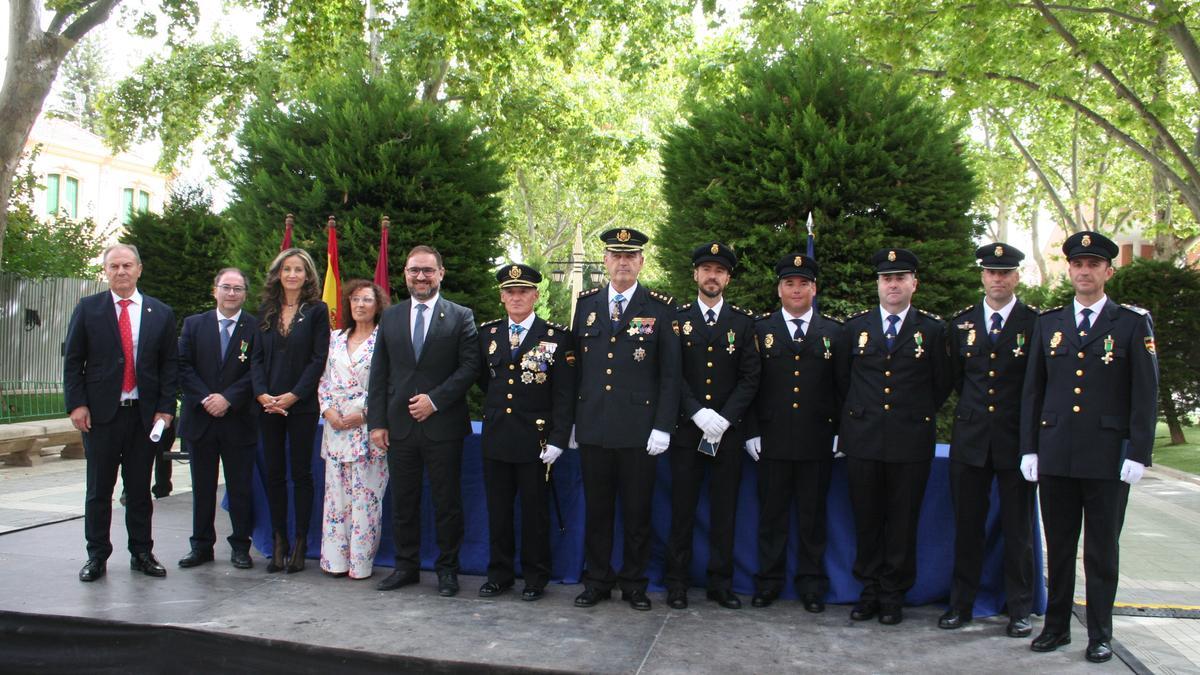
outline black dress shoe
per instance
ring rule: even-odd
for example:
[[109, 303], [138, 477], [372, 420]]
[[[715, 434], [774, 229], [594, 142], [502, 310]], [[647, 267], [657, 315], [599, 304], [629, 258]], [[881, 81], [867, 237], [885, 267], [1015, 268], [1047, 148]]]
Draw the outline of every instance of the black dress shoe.
[[304, 570], [306, 558], [306, 548], [307, 536], [296, 536], [292, 550], [287, 562], [286, 573], [291, 574]]
[[650, 600], [642, 590], [622, 591], [622, 600], [627, 601], [633, 609], [641, 611], [646, 611], [650, 610], [652, 606]]
[[611, 590], [607, 590], [603, 591], [591, 588], [584, 588], [586, 589], [574, 598], [574, 604], [576, 607], [587, 608], [594, 607], [600, 600], [607, 600], [611, 598]]
[[248, 551], [235, 550], [231, 553], [230, 562], [235, 568], [242, 569], [249, 569], [253, 567], [253, 561]]
[[214, 555], [212, 551], [198, 551], [194, 549], [178, 561], [179, 568], [189, 568], [198, 566], [205, 563], [214, 561]]
[[820, 595], [814, 594], [805, 594], [802, 599], [805, 610], [811, 613], [821, 613], [825, 611], [825, 604], [823, 599]]
[[494, 597], [503, 593], [513, 587], [513, 582], [507, 582], [502, 584], [488, 581], [480, 586], [478, 593], [480, 597]]
[[688, 604], [687, 591], [684, 589], [673, 589], [668, 591], [667, 602], [668, 606], [674, 609], [682, 610], [688, 608]]
[[438, 574], [438, 585], [437, 590], [439, 595], [443, 597], [454, 597], [459, 591], [459, 584], [457, 578], [456, 573], [452, 572]]
[[778, 592], [770, 591], [758, 591], [752, 596], [751, 605], [756, 608], [765, 608], [770, 606], [778, 597]]
[[377, 590], [384, 591], [391, 591], [409, 585], [415, 584], [419, 582], [419, 571], [408, 571], [396, 570], [377, 584]]
[[718, 603], [721, 607], [729, 609], [739, 609], [743, 606], [740, 598], [730, 590], [719, 589], [717, 590], [708, 590], [706, 594], [707, 599]]
[[1040, 635], [1031, 642], [1031, 650], [1035, 652], [1050, 652], [1055, 651], [1058, 647], [1067, 645], [1071, 643], [1071, 638], [1069, 632], [1055, 632], [1044, 629]]
[[106, 574], [106, 561], [93, 558], [88, 560], [79, 572], [79, 580], [85, 582], [90, 582], [98, 580]]
[[1089, 662], [1098, 663], [1108, 662], [1112, 657], [1113, 653], [1109, 641], [1090, 640], [1086, 652], [1086, 658]]
[[897, 605], [885, 605], [880, 607], [878, 618], [879, 623], [886, 625], [896, 625], [902, 622], [903, 618], [902, 608]]
[[1006, 628], [1006, 633], [1009, 637], [1016, 638], [1024, 638], [1030, 636], [1032, 631], [1032, 625], [1027, 615], [1020, 617], [1011, 617]]
[[951, 630], [960, 628], [971, 622], [973, 618], [972, 614], [960, 610], [955, 608], [950, 608], [938, 619], [938, 628]]
[[139, 571], [148, 576], [157, 577], [166, 577], [166, 570], [154, 557], [152, 553], [146, 552], [131, 555], [131, 570], [135, 571]]
[[874, 618], [879, 611], [879, 605], [874, 602], [860, 600], [853, 608], [850, 616], [853, 621], [866, 621]]
[[522, 601], [535, 601], [540, 599], [544, 596], [545, 592], [543, 588], [526, 586], [522, 592], [521, 597]]

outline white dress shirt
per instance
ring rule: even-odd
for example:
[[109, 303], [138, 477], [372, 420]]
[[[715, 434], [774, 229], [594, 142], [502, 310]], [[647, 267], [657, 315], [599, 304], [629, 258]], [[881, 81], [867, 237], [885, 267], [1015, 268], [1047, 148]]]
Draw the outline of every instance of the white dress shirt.
[[[135, 371], [138, 350], [140, 326], [143, 303], [143, 295], [135, 288], [134, 292], [128, 299], [132, 301], [128, 308], [131, 329], [133, 357]], [[118, 303], [122, 298], [110, 289], [110, 294], [113, 300], [113, 305], [118, 324], [118, 335], [121, 307]], [[120, 400], [138, 399], [138, 389], [136, 385], [130, 392], [121, 392]]]

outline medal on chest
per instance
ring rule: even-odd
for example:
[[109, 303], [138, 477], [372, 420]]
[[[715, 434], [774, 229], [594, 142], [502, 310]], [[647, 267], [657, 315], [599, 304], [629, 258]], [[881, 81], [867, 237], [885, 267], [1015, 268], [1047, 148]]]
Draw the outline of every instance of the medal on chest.
[[1012, 350], [1014, 357], [1020, 358], [1024, 354], [1023, 347], [1026, 342], [1024, 333], [1018, 333], [1016, 336], [1016, 340], [1017, 346]]
[[1107, 365], [1111, 363], [1114, 358], [1113, 354], [1114, 340], [1110, 333], [1105, 339], [1103, 344], [1105, 352], [1105, 354], [1101, 359], [1103, 363]]
[[736, 333], [731, 329], [727, 334], [727, 338], [728, 344], [726, 350], [729, 354], [733, 354], [736, 348], [735, 343]]
[[914, 356], [920, 359], [925, 351], [923, 347], [923, 334], [918, 330], [914, 335], [914, 341], [916, 345], [914, 352]]

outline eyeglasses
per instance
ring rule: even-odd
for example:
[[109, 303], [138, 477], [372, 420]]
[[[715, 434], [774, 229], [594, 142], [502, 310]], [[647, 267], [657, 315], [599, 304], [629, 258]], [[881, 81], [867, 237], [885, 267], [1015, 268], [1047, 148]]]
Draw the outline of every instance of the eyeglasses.
[[244, 293], [247, 289], [243, 286], [233, 286], [225, 284], [221, 284], [216, 286], [217, 289], [225, 293], [235, 294], [235, 295]]
[[429, 277], [435, 275], [438, 270], [436, 268], [426, 267], [422, 268], [414, 267], [405, 268], [406, 273], [410, 276], [415, 277], [419, 277], [422, 275]]
[[350, 297], [348, 301], [352, 304], [372, 305], [375, 304], [375, 297], [372, 295], [368, 296], [360, 296]]

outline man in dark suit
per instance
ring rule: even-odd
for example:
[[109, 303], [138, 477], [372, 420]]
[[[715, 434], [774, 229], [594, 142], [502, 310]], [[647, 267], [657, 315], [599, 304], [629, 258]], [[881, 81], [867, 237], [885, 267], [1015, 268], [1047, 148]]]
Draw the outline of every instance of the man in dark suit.
[[846, 454], [850, 498], [855, 519], [857, 552], [853, 573], [864, 586], [850, 618], [862, 622], [878, 616], [879, 622], [890, 626], [901, 622], [904, 597], [916, 580], [916, 543], [919, 514], [934, 453], [936, 415], [953, 386], [947, 347], [945, 326], [937, 317], [910, 306], [917, 284], [917, 255], [904, 249], [884, 249], [873, 255], [872, 264], [876, 267], [879, 305], [846, 320], [842, 347], [835, 360], [837, 376], [844, 400], [839, 432], [839, 448]]
[[[613, 228], [599, 235], [606, 247], [604, 260], [611, 283], [579, 294], [572, 325], [578, 356], [577, 410], [574, 435], [582, 452], [582, 470], [586, 502], [584, 591], [575, 598], [576, 607], [592, 607], [610, 597], [613, 586], [620, 584], [623, 598], [636, 610], [651, 610], [651, 603], [645, 592], [648, 582], [645, 572], [650, 553], [650, 512], [658, 455], [667, 450], [678, 417], [681, 385], [679, 340], [672, 327], [676, 317], [671, 298], [638, 284], [647, 236], [629, 228]], [[621, 497], [624, 534], [623, 561], [620, 571], [615, 573], [611, 564], [615, 503], [618, 493]]]
[[441, 254], [429, 246], [416, 246], [408, 255], [405, 272], [410, 299], [386, 309], [380, 321], [371, 368], [368, 396], [368, 426], [373, 444], [386, 448], [393, 501], [393, 526], [396, 554], [395, 571], [379, 583], [379, 590], [391, 590], [420, 581], [420, 508], [424, 468], [428, 468], [436, 520], [438, 593], [446, 598], [458, 594], [457, 570], [464, 529], [461, 489], [462, 440], [472, 431], [465, 396], [479, 375], [479, 337], [471, 310], [439, 296], [444, 270]]
[[216, 274], [213, 287], [216, 309], [185, 318], [179, 342], [180, 376], [183, 391], [180, 436], [189, 441], [193, 502], [193, 529], [190, 541], [191, 549], [178, 563], [181, 568], [190, 568], [213, 560], [216, 537], [214, 526], [218, 463], [223, 467], [232, 531], [228, 541], [232, 549], [231, 562], [235, 567], [247, 569], [253, 566], [249, 552], [253, 525], [251, 483], [256, 451], [258, 410], [254, 403], [250, 361], [255, 340], [257, 318], [242, 310], [248, 287], [248, 280], [238, 268], [224, 268]]
[[548, 484], [550, 467], [568, 445], [574, 412], [575, 356], [568, 328], [545, 321], [534, 313], [541, 273], [526, 265], [515, 264], [500, 268], [496, 274], [507, 317], [482, 324], [480, 384], [485, 393], [481, 442], [488, 511], [490, 554], [486, 581], [479, 590], [480, 597], [495, 597], [513, 586], [515, 575], [514, 501], [519, 493], [521, 506], [521, 566], [525, 582], [522, 599], [530, 602], [542, 598], [551, 570], [549, 535]]
[[842, 348], [840, 322], [821, 315], [814, 305], [819, 267], [815, 259], [794, 253], [783, 257], [775, 264], [781, 308], [759, 319], [755, 325], [756, 343], [762, 357], [762, 372], [756, 400], [749, 416], [747, 451], [759, 465], [758, 480], [760, 511], [758, 537], [759, 571], [755, 578], [754, 607], [768, 607], [780, 596], [785, 582], [790, 512], [795, 499], [799, 549], [795, 588], [808, 612], [823, 613], [830, 582], [823, 563], [826, 541], [826, 505], [833, 465], [833, 442], [840, 412], [840, 396], [835, 377], [835, 357]]
[[710, 544], [706, 597], [729, 609], [741, 608], [741, 600], [732, 592], [733, 560], [736, 508], [741, 476], [742, 419], [756, 392], [759, 374], [759, 356], [753, 347], [754, 321], [751, 313], [725, 302], [723, 293], [738, 262], [734, 250], [718, 242], [707, 242], [693, 251], [692, 262], [698, 290], [697, 303], [688, 303], [679, 309], [675, 324], [679, 326], [683, 369], [682, 398], [678, 422], [670, 447], [672, 513], [665, 574], [669, 607], [687, 609], [696, 509], [704, 473], [709, 472]]
[[955, 560], [949, 609], [939, 618], [939, 628], [956, 629], [970, 622], [983, 564], [986, 524], [993, 478], [998, 484], [1001, 527], [1004, 539], [1004, 576], [1009, 622], [1005, 632], [1011, 637], [1028, 637], [1032, 631], [1029, 619], [1033, 598], [1034, 563], [1031, 533], [1036, 489], [1019, 474], [1019, 430], [1021, 389], [1024, 381], [1030, 337], [1037, 313], [1019, 301], [1015, 294], [1023, 252], [1012, 246], [998, 241], [976, 249], [985, 295], [982, 301], [958, 314], [950, 323], [949, 339], [955, 389], [959, 394], [950, 449], [950, 481], [955, 513]]
[[1031, 337], [1021, 414], [1021, 469], [1027, 480], [1038, 483], [1047, 544], [1048, 604], [1043, 632], [1030, 644], [1033, 651], [1048, 652], [1070, 643], [1078, 539], [1083, 525], [1088, 639], [1086, 660], [1102, 663], [1112, 658], [1112, 610], [1118, 583], [1119, 539], [1130, 489], [1151, 463], [1158, 390], [1158, 366], [1151, 318], [1145, 310], [1113, 303], [1104, 292], [1105, 283], [1113, 275], [1112, 260], [1120, 250], [1113, 241], [1096, 232], [1079, 232], [1067, 238], [1062, 247], [1075, 295], [1072, 304], [1041, 313]]
[[174, 420], [178, 382], [175, 319], [172, 309], [158, 300], [140, 293], [136, 286], [143, 267], [135, 246], [120, 244], [107, 248], [102, 259], [110, 290], [82, 298], [70, 318], [64, 353], [64, 390], [66, 407], [73, 425], [83, 433], [87, 465], [85, 519], [88, 560], [79, 573], [80, 581], [93, 582], [106, 574], [106, 562], [112, 551], [110, 536], [113, 488], [120, 468], [127, 497], [126, 524], [132, 569], [150, 576], [163, 577], [167, 572], [152, 554], [152, 504], [150, 490], [150, 475], [157, 436]]

